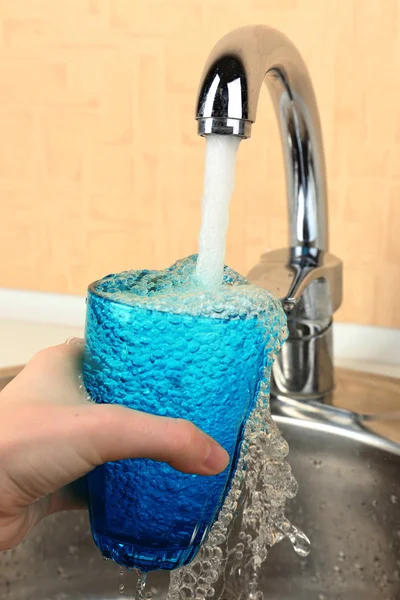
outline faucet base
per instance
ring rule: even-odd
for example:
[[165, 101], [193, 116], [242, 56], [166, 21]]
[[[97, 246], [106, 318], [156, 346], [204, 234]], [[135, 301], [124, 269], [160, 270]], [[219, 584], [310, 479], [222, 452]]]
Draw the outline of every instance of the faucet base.
[[[289, 337], [283, 346], [273, 366], [271, 385], [271, 393], [279, 398], [287, 397], [308, 402], [317, 400], [329, 405], [329, 397], [334, 388], [333, 341], [332, 323], [319, 334], [295, 338]], [[297, 332], [300, 329], [297, 323]]]

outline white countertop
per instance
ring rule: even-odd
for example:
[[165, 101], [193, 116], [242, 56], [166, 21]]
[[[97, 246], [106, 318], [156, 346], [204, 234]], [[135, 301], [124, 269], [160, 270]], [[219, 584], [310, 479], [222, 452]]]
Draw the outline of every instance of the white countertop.
[[[0, 289], [0, 368], [24, 364], [40, 349], [66, 341], [70, 337], [83, 337], [86, 305], [84, 297]], [[335, 364], [352, 369], [400, 377], [400, 330], [350, 324], [334, 323], [334, 344]]]
[[10, 320], [0, 319], [0, 368], [26, 364], [35, 353], [44, 348], [61, 343], [72, 337], [83, 337], [83, 327], [70, 327], [63, 325], [26, 322], [19, 320]]

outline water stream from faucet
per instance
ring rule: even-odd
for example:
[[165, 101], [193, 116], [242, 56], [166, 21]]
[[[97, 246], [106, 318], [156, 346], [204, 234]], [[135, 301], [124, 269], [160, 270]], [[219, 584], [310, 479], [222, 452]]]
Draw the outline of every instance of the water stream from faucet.
[[199, 240], [198, 258], [196, 269], [196, 278], [201, 285], [207, 289], [222, 285], [224, 263], [225, 263], [226, 240], [229, 218], [229, 207], [235, 184], [235, 178], [236, 156], [240, 141], [239, 137], [231, 136], [209, 135], [206, 139], [204, 186], [202, 201], [202, 219]]

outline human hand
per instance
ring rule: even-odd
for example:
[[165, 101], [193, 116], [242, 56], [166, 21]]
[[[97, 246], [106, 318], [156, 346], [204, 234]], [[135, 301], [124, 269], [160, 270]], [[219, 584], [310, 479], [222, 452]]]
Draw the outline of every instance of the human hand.
[[85, 508], [85, 498], [79, 492], [79, 479], [97, 466], [105, 462], [129, 458], [148, 458], [169, 463], [174, 468], [183, 472], [211, 475], [221, 472], [228, 465], [228, 454], [216, 442], [187, 421], [153, 416], [116, 405], [96, 404], [89, 402], [80, 383], [83, 343], [64, 344], [43, 350], [34, 357], [25, 368], [0, 394], [0, 551], [16, 546], [41, 519], [58, 511]]

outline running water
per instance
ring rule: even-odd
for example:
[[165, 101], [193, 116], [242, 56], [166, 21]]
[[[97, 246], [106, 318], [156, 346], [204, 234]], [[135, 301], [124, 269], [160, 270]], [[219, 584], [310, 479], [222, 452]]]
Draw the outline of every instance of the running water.
[[198, 259], [196, 269], [196, 279], [204, 288], [214, 288], [222, 285], [226, 243], [226, 237], [229, 219], [229, 206], [235, 183], [235, 176], [236, 156], [241, 137], [233, 136], [209, 135], [206, 139], [206, 146], [204, 188], [202, 203], [202, 220], [199, 241]]
[[150, 593], [146, 593], [145, 590], [146, 586], [147, 574], [139, 571], [138, 573], [138, 577], [136, 589], [136, 600], [151, 600], [152, 594]]

